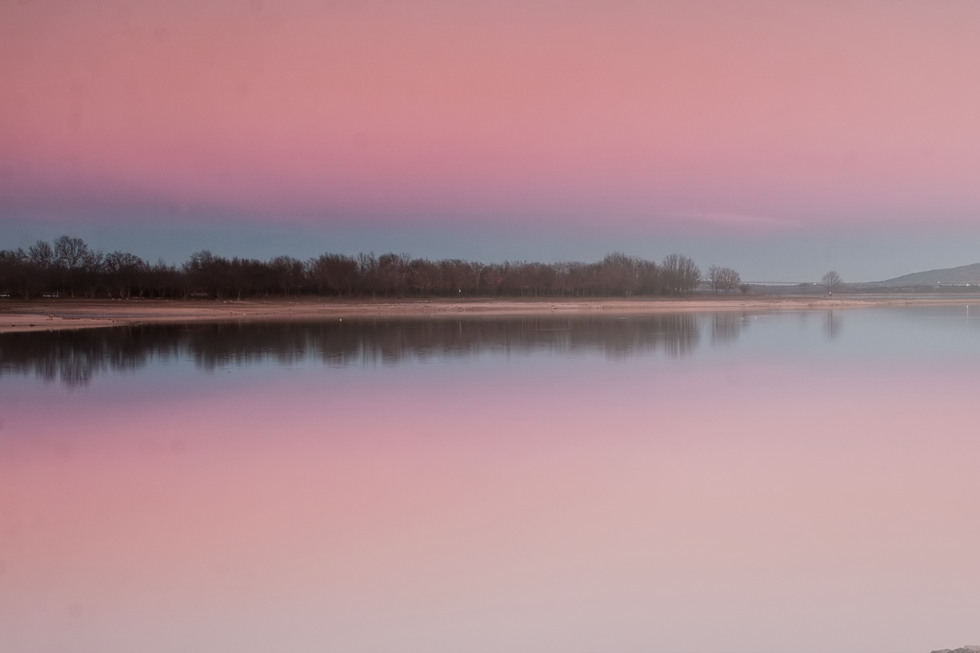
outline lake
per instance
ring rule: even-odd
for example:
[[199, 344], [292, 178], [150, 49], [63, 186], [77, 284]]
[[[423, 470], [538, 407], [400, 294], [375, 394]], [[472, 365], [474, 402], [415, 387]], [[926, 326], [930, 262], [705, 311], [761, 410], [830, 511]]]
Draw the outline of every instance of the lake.
[[605, 316], [175, 325], [0, 336], [0, 650], [105, 653], [141, 651], [521, 653], [568, 652], [921, 653], [980, 641], [980, 437], [980, 306]]

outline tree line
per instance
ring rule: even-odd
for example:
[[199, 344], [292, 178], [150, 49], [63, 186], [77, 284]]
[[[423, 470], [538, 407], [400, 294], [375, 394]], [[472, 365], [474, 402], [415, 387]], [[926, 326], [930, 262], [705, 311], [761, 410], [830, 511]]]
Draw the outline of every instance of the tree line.
[[719, 292], [747, 291], [736, 270], [713, 265], [705, 275], [690, 257], [671, 253], [659, 263], [617, 252], [593, 263], [574, 262], [546, 263], [520, 261], [488, 264], [457, 259], [432, 260], [393, 253], [348, 255], [327, 253], [305, 260], [283, 255], [266, 260], [239, 257], [227, 258], [202, 249], [180, 266], [161, 262], [151, 264], [131, 253], [120, 251], [106, 253], [93, 249], [79, 237], [61, 236], [52, 243], [40, 240], [27, 249], [0, 250], [0, 294], [27, 299], [44, 296], [98, 298], [194, 298], [238, 299], [271, 296], [313, 295], [350, 298], [363, 297], [405, 298], [424, 297], [585, 297], [590, 296], [679, 295], [706, 288]]

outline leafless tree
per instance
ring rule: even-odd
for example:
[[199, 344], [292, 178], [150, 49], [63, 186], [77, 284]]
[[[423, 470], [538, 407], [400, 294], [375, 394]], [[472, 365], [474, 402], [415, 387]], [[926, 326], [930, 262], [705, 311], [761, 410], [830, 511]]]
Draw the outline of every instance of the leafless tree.
[[621, 252], [608, 254], [598, 265], [598, 277], [600, 289], [606, 294], [623, 294], [630, 297], [638, 288], [640, 281], [637, 260]]
[[145, 276], [148, 266], [142, 259], [130, 253], [121, 251], [114, 251], [104, 257], [103, 268], [105, 275], [105, 282], [111, 295], [117, 295], [122, 298], [128, 298], [132, 293], [132, 289], [141, 276]]
[[718, 291], [732, 291], [738, 289], [741, 285], [741, 279], [739, 273], [733, 269], [728, 267], [711, 266], [709, 269], [709, 282], [713, 290]]
[[28, 248], [27, 254], [31, 264], [40, 269], [45, 269], [54, 264], [54, 250], [48, 242], [39, 239], [36, 243]]
[[701, 271], [691, 258], [677, 253], [666, 256], [660, 268], [664, 291], [672, 294], [690, 292], [696, 290], [701, 280]]
[[[161, 261], [152, 266], [129, 252], [114, 251], [106, 255], [90, 248], [80, 237], [61, 236], [51, 244], [40, 240], [28, 250], [0, 250], [0, 293], [21, 295], [27, 298], [50, 292], [84, 296], [143, 297], [169, 297], [208, 296], [216, 298], [273, 295], [320, 294], [354, 296], [441, 296], [445, 297], [508, 296], [544, 297], [673, 294], [695, 291], [701, 282], [701, 271], [691, 258], [676, 253], [666, 257], [662, 264], [616, 251], [597, 262], [586, 263], [571, 261], [555, 263], [524, 261], [487, 264], [459, 259], [428, 260], [390, 252], [377, 256], [373, 253], [351, 256], [327, 253], [304, 262], [285, 255], [266, 260], [221, 257], [204, 248], [196, 252], [182, 265], [173, 266]], [[734, 290], [741, 286], [738, 273], [731, 269], [713, 266], [708, 278], [715, 290]]]
[[90, 296], [95, 295], [97, 278], [101, 271], [103, 255], [100, 251], [91, 250], [83, 240], [77, 237], [62, 236], [55, 240], [53, 251], [53, 263], [58, 268], [61, 278], [61, 287], [73, 296], [78, 291]]
[[89, 253], [88, 245], [80, 238], [63, 235], [56, 239], [53, 252], [55, 264], [64, 270], [73, 270], [81, 268], [85, 258]]
[[304, 281], [305, 273], [305, 266], [300, 260], [287, 256], [278, 256], [271, 260], [268, 265], [274, 279], [274, 285], [277, 291], [287, 296], [301, 288]]
[[36, 295], [45, 292], [50, 292], [57, 289], [57, 273], [54, 266], [54, 250], [48, 242], [39, 239], [35, 244], [29, 247], [23, 260], [30, 268], [26, 281], [25, 291], [27, 296]]
[[187, 291], [191, 293], [195, 292], [204, 293], [213, 298], [220, 298], [224, 292], [233, 284], [229, 284], [230, 262], [223, 257], [214, 255], [210, 250], [200, 250], [192, 255], [189, 261], [184, 264], [184, 272], [188, 279]]
[[332, 294], [341, 295], [349, 295], [353, 293], [358, 275], [358, 262], [354, 258], [338, 254], [324, 254], [307, 263], [311, 280], [319, 293], [326, 291]]
[[829, 294], [833, 294], [833, 292], [839, 289], [843, 282], [839, 274], [835, 271], [829, 271], [822, 277], [821, 282], [822, 284]]

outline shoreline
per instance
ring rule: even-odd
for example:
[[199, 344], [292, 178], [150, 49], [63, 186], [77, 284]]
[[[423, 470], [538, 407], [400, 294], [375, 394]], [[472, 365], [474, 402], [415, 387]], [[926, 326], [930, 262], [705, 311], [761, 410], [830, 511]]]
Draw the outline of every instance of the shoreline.
[[229, 300], [92, 300], [78, 299], [0, 300], [0, 333], [48, 331], [129, 326], [150, 323], [343, 319], [478, 317], [515, 317], [525, 315], [634, 315], [654, 313], [771, 310], [822, 310], [893, 306], [914, 306], [980, 304], [980, 295], [922, 296], [855, 295], [851, 296], [771, 296], [754, 296], [667, 298], [594, 298], [572, 299], [540, 298], [474, 299], [470, 300], [438, 299], [343, 300], [318, 298]]

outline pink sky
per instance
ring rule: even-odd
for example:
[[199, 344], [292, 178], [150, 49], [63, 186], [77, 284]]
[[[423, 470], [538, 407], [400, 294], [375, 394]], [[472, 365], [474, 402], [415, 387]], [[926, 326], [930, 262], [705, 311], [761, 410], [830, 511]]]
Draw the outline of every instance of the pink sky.
[[241, 222], [330, 230], [346, 225], [431, 229], [527, 225], [581, 236], [599, 228], [620, 235], [624, 248], [634, 236], [806, 238], [839, 230], [974, 230], [980, 205], [980, 89], [973, 80], [980, 61], [980, 6], [972, 2], [398, 2], [230, 1], [9, 2], [0, 7], [0, 57], [5, 91], [0, 102], [0, 221], [18, 222], [20, 239], [47, 235], [22, 226], [38, 221], [87, 226], [94, 205], [104, 221], [126, 225], [138, 207], [168, 207], [231, 227]]

